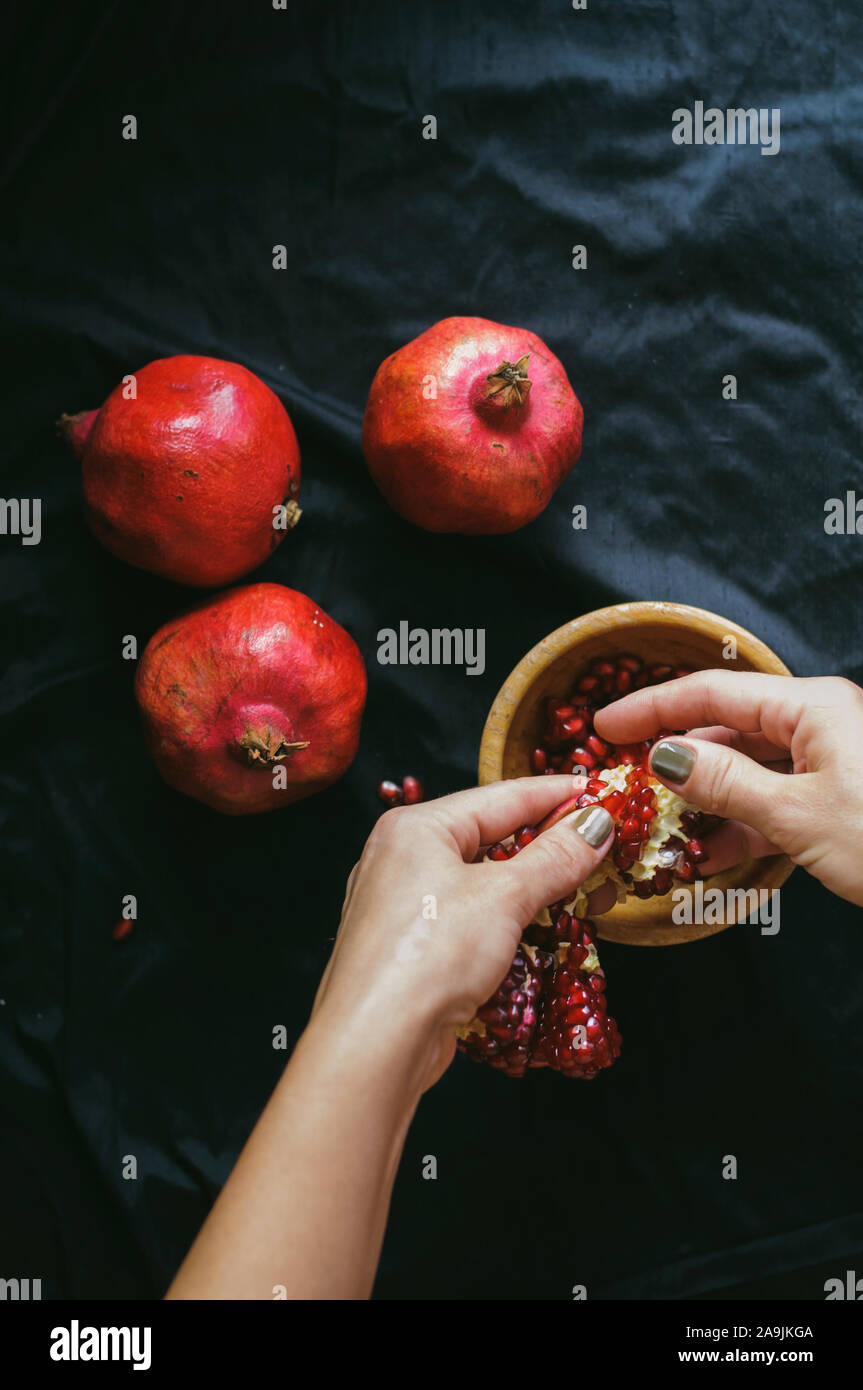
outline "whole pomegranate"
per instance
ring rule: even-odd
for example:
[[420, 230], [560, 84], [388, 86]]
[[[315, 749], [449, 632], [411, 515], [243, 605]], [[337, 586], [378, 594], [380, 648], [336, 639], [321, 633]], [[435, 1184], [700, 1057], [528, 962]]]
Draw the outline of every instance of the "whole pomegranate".
[[262, 583], [236, 588], [206, 600], [161, 628], [148, 643], [137, 670], [136, 696], [144, 718], [150, 750], [162, 776], [173, 787], [226, 814], [237, 815], [277, 808], [326, 788], [344, 773], [356, 755], [367, 684], [363, 659], [353, 639], [306, 595], [277, 584]]
[[404, 517], [428, 531], [476, 534], [512, 532], [539, 516], [581, 453], [583, 411], [560, 362], [534, 333], [478, 318], [455, 317], [439, 322], [384, 360], [373, 380], [363, 422], [363, 450], [370, 473], [390, 505]]
[[61, 418], [60, 426], [81, 461], [87, 518], [97, 538], [115, 555], [133, 566], [197, 587], [218, 586], [237, 579], [264, 562], [299, 518], [300, 455], [293, 426], [279, 399], [258, 377], [240, 365], [208, 357], [178, 356], [156, 360], [135, 373], [134, 387], [119, 385], [99, 410]]

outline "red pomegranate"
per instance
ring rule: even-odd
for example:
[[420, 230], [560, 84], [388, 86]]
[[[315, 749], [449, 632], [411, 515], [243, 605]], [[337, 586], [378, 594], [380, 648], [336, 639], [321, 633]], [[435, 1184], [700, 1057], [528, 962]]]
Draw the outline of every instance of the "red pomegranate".
[[440, 321], [386, 359], [375, 374], [363, 422], [363, 451], [372, 477], [391, 506], [404, 517], [428, 531], [476, 534], [512, 532], [539, 516], [581, 453], [583, 411], [560, 362], [534, 333], [478, 318], [455, 317]]
[[160, 773], [171, 786], [226, 814], [238, 815], [278, 808], [328, 787], [344, 773], [356, 755], [367, 684], [363, 659], [353, 639], [306, 595], [277, 584], [262, 583], [236, 588], [206, 600], [161, 628], [150, 640], [137, 669], [136, 696], [145, 721], [149, 746]]
[[264, 562], [299, 518], [300, 455], [293, 426], [279, 399], [257, 376], [238, 364], [205, 357], [179, 356], [156, 360], [135, 373], [133, 398], [128, 383], [116, 387], [100, 410], [61, 418], [61, 428], [81, 460], [87, 517], [96, 536], [113, 554], [132, 565], [196, 587], [218, 586], [235, 580]]

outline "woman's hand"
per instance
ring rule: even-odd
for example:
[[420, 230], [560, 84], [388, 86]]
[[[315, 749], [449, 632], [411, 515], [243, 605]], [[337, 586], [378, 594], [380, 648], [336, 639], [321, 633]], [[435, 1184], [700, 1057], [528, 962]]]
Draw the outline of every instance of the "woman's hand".
[[538, 909], [570, 893], [593, 869], [611, 843], [612, 821], [600, 806], [589, 807], [564, 820], [506, 862], [474, 863], [478, 850], [541, 818], [584, 787], [584, 777], [549, 776], [507, 782], [388, 812], [380, 819], [350, 880], [338, 937], [306, 1030], [231, 1175], [168, 1292], [168, 1299], [365, 1298], [372, 1289], [393, 1183], [411, 1118], [422, 1091], [435, 1082], [454, 1056], [454, 1025], [469, 1021], [507, 973], [523, 929]]
[[655, 737], [661, 730], [688, 729], [685, 738], [664, 738], [651, 750], [651, 770], [659, 780], [705, 811], [728, 820], [705, 841], [710, 856], [701, 871], [713, 873], [747, 858], [784, 852], [838, 895], [863, 906], [863, 690], [842, 678], [795, 678], [722, 670], [698, 673], [629, 695], [597, 712], [594, 724], [602, 737], [619, 743]]
[[453, 1058], [456, 1025], [467, 1023], [506, 975], [524, 928], [540, 908], [571, 893], [593, 870], [611, 844], [613, 825], [607, 813], [594, 806], [567, 818], [506, 862], [474, 862], [480, 849], [502, 839], [523, 824], [534, 824], [585, 786], [584, 777], [552, 776], [513, 780], [454, 794], [429, 803], [393, 809], [379, 819], [351, 876], [335, 946], [316, 998], [311, 1027], [322, 1023], [353, 1036], [383, 1036], [393, 1048], [415, 1048], [419, 1089], [433, 1085]]

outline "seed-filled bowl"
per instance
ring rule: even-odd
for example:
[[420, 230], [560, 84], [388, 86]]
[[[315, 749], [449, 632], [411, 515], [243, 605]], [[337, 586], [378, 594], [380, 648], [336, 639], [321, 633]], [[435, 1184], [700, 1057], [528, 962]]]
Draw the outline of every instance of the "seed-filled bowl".
[[[541, 743], [548, 701], [553, 697], [564, 701], [598, 658], [613, 662], [622, 655], [636, 657], [648, 667], [703, 669], [717, 668], [785, 675], [792, 674], [778, 656], [760, 640], [730, 620], [688, 605], [659, 602], [633, 602], [597, 610], [577, 618], [549, 634], [524, 656], [502, 686], [489, 712], [482, 738], [479, 762], [479, 784], [533, 773], [531, 752]], [[733, 901], [726, 897], [726, 920], [716, 923], [673, 923], [671, 914], [677, 899], [670, 893], [645, 899], [631, 896], [595, 921], [601, 938], [640, 945], [669, 945], [695, 940], [732, 926], [741, 916]], [[778, 890], [794, 869], [786, 855], [746, 861], [732, 869], [704, 878], [704, 889]], [[696, 888], [675, 882], [674, 888], [694, 896]]]

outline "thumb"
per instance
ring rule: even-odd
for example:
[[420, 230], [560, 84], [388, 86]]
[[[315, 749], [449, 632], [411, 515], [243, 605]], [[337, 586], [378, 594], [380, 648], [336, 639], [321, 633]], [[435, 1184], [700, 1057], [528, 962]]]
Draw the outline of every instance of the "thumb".
[[545, 906], [568, 896], [589, 877], [608, 851], [613, 841], [614, 820], [601, 805], [592, 805], [573, 811], [571, 802], [565, 804], [549, 817], [541, 834], [504, 865], [499, 866], [508, 874], [510, 887], [526, 919], [530, 919]]
[[707, 740], [679, 740], [663, 739], [652, 748], [649, 761], [652, 774], [672, 790], [705, 812], [729, 820], [738, 820], [759, 831], [768, 839], [778, 844], [776, 832], [776, 812], [795, 794], [791, 789], [792, 779], [785, 774], [770, 770], [741, 752], [726, 745]]

